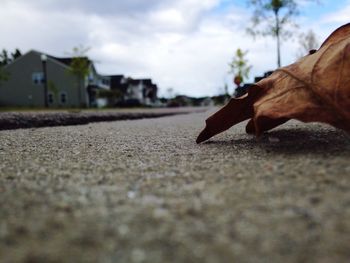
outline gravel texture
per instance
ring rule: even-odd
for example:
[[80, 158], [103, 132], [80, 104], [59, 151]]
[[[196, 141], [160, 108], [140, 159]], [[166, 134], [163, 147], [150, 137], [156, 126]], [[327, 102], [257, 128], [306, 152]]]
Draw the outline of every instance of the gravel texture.
[[155, 119], [94, 123], [86, 125], [0, 131], [0, 262], [78, 262], [304, 262], [350, 262], [350, 140], [348, 135], [331, 127], [318, 124], [304, 124], [292, 121], [269, 133], [258, 140], [244, 133], [244, 122], [200, 145], [195, 144], [196, 136], [203, 127], [207, 112]]

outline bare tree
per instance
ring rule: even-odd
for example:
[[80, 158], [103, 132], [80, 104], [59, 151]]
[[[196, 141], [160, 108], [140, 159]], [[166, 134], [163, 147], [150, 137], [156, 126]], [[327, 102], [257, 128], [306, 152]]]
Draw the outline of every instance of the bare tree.
[[313, 50], [318, 49], [320, 45], [316, 35], [311, 29], [309, 31], [305, 33], [301, 33], [299, 36], [298, 43], [299, 41], [299, 48], [297, 54], [297, 58], [303, 57], [304, 56], [309, 53], [310, 50]]
[[254, 7], [254, 12], [251, 21], [252, 22], [249, 28], [247, 28], [248, 33], [254, 36], [271, 36], [276, 39], [277, 57], [277, 66], [281, 67], [281, 39], [287, 39], [293, 35], [293, 31], [287, 28], [290, 26], [297, 26], [293, 21], [293, 17], [297, 16], [299, 13], [297, 1], [293, 0], [248, 0], [249, 4]]

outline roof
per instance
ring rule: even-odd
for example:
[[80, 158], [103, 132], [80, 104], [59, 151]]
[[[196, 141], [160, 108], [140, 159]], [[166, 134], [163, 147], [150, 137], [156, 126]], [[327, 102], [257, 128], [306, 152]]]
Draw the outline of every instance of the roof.
[[124, 77], [124, 75], [108, 75], [105, 77], [109, 77], [111, 81], [112, 82], [118, 84], [116, 83], [121, 83], [121, 82]]
[[153, 84], [149, 86], [151, 88], [155, 90], [159, 89], [158, 88], [156, 84]]
[[155, 85], [153, 84], [151, 79], [136, 79], [128, 78], [128, 83], [132, 85], [138, 85], [142, 82], [143, 85], [150, 86]]
[[144, 84], [148, 86], [154, 85], [152, 84], [152, 80], [150, 79], [141, 79], [139, 80], [143, 82], [143, 84]]
[[[47, 58], [56, 63], [61, 65], [65, 67], [70, 67], [71, 63], [72, 63], [73, 57], [60, 58], [46, 54], [46, 53], [35, 50], [29, 50], [29, 51], [25, 53], [21, 56], [13, 61], [7, 65], [6, 66], [6, 67], [20, 60], [26, 56], [31, 53], [34, 53], [40, 56], [41, 55], [43, 54], [47, 56]], [[81, 57], [85, 59], [93, 66], [93, 65], [92, 61], [87, 58], [89, 57]]]
[[[58, 61], [68, 66], [70, 66], [74, 58], [75, 57], [72, 57], [60, 58], [49, 55], [47, 56]], [[78, 57], [76, 58], [80, 58], [87, 61], [88, 63], [92, 63], [92, 61], [87, 58], [89, 57]]]

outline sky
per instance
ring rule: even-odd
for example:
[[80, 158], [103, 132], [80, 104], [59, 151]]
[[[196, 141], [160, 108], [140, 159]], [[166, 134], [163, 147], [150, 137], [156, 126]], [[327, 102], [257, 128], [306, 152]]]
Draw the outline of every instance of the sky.
[[[17, 47], [24, 53], [32, 49], [59, 57], [67, 57], [74, 47], [81, 45], [91, 48], [87, 55], [94, 61], [98, 72], [105, 75], [121, 74], [135, 78], [150, 78], [159, 86], [159, 96], [184, 95], [199, 97], [217, 95], [223, 92], [226, 83], [229, 87], [229, 93], [233, 92], [232, 74], [228, 74], [229, 64], [238, 48], [248, 52], [246, 56], [252, 68], [248, 82], [252, 82], [255, 76], [260, 76], [266, 71], [276, 69], [276, 41], [270, 37], [252, 37], [246, 33], [246, 28], [249, 27], [253, 9], [243, 0], [91, 0], [0, 0], [0, 48], [12, 51]], [[310, 30], [314, 31], [320, 44], [330, 33], [343, 24], [350, 22], [350, 0], [320, 0], [316, 3], [308, 0], [296, 0], [300, 8], [300, 13], [294, 20], [298, 25], [292, 38], [282, 41], [282, 66], [292, 63], [296, 60], [300, 46], [297, 36]]]

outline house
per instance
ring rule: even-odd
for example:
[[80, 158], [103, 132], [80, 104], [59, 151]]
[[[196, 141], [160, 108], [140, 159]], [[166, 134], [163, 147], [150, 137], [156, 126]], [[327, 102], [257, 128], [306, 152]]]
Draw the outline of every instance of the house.
[[152, 80], [150, 79], [141, 79], [143, 87], [142, 91], [143, 95], [143, 104], [148, 105], [152, 105], [156, 103], [157, 101], [157, 96], [158, 88], [156, 84], [152, 83]]
[[191, 106], [192, 104], [192, 98], [188, 96], [184, 95], [178, 95], [168, 101], [167, 106], [170, 107], [182, 107]]
[[110, 81], [110, 89], [114, 92], [119, 94], [112, 103], [112, 105], [127, 106], [133, 106], [142, 105], [151, 106], [156, 104], [157, 100], [157, 93], [158, 89], [156, 84], [153, 84], [151, 79], [135, 79], [128, 77], [123, 76], [125, 75], [109, 75]]
[[151, 105], [155, 103], [157, 99], [157, 92], [158, 90], [157, 85], [153, 84], [151, 79], [133, 79], [129, 78], [128, 81], [128, 86], [125, 98], [127, 100], [133, 99], [134, 100], [138, 100], [141, 104], [146, 105]]
[[[248, 92], [249, 87], [250, 87], [254, 84], [252, 83], [245, 83], [242, 87], [241, 85], [237, 87], [236, 88], [234, 92], [233, 97], [237, 98], [242, 96]], [[272, 71], [266, 71], [263, 76], [259, 76], [255, 77], [254, 82], [256, 83], [265, 78], [269, 76], [274, 72]]]
[[120, 105], [124, 103], [125, 99], [125, 95], [127, 92], [128, 87], [128, 83], [127, 78], [124, 77], [124, 75], [111, 75], [109, 76], [110, 85], [110, 89], [113, 95], [109, 100], [109, 104], [111, 107]]
[[265, 78], [269, 76], [274, 72], [272, 71], [267, 71], [262, 75], [264, 76], [261, 76], [255, 77], [254, 82], [256, 83]]
[[96, 90], [101, 89], [109, 89], [109, 79], [98, 74], [92, 62], [86, 58], [82, 58], [87, 60], [89, 69], [88, 77], [81, 80], [70, 71], [73, 58], [59, 58], [52, 56], [33, 50], [31, 50], [3, 68], [8, 73], [9, 79], [0, 84], [0, 106], [31, 107], [89, 107], [96, 106], [98, 102], [96, 95]]

